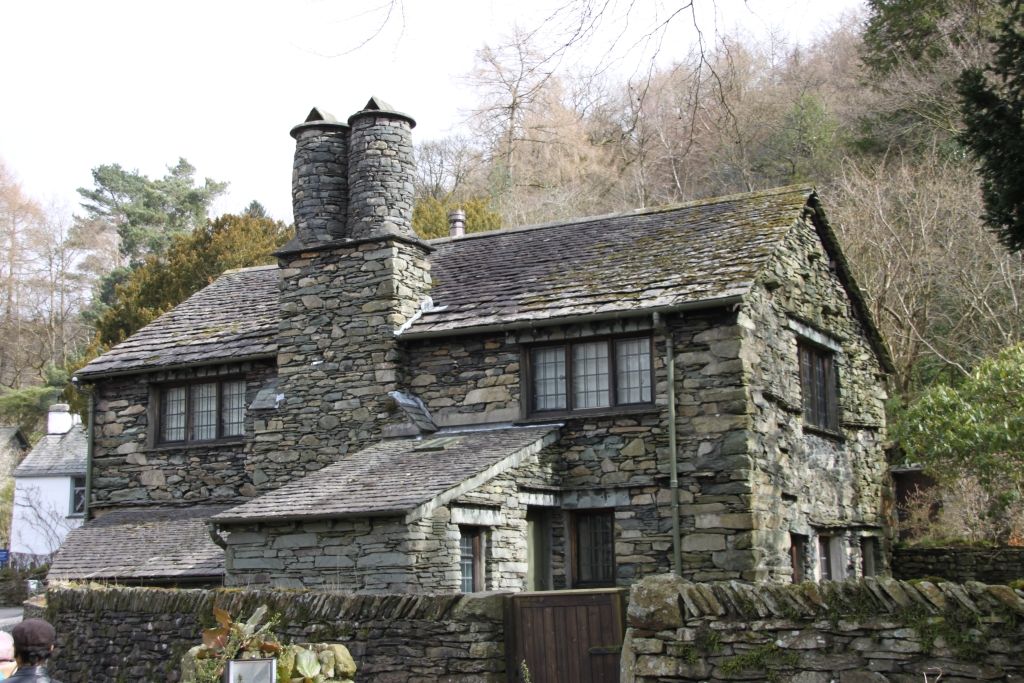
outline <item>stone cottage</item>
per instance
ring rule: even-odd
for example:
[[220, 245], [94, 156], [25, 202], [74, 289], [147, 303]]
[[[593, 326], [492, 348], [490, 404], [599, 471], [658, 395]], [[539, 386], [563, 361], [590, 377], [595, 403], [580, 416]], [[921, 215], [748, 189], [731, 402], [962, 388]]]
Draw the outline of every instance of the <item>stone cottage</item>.
[[373, 98], [344, 124], [316, 109], [293, 130], [295, 239], [278, 253], [278, 265], [232, 271], [79, 371], [76, 380], [92, 392], [91, 521], [71, 538], [52, 567], [51, 578], [109, 577], [124, 582], [220, 582], [230, 585], [319, 586], [361, 591], [456, 592], [626, 585], [642, 576], [673, 569], [693, 580], [783, 581], [868, 575], [886, 570], [884, 375], [891, 365], [815, 191], [794, 187], [496, 232], [463, 235], [456, 214], [451, 238], [423, 241], [412, 232], [412, 119]]

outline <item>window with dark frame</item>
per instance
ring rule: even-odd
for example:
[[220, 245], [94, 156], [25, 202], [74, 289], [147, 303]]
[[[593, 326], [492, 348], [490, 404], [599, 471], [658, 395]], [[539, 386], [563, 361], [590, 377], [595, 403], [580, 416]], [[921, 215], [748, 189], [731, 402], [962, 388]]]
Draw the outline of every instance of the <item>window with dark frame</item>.
[[805, 567], [807, 555], [808, 536], [790, 533], [791, 544], [790, 551], [790, 556], [792, 572], [792, 583], [802, 583], [805, 579]]
[[532, 412], [555, 412], [593, 410], [618, 406], [650, 404], [653, 400], [652, 343], [649, 336], [616, 339], [610, 338], [565, 343], [560, 345], [536, 347], [530, 350], [529, 357], [532, 386], [530, 407]]
[[595, 510], [579, 511], [574, 514], [575, 586], [614, 586], [616, 575], [614, 548], [614, 510]]
[[479, 592], [485, 590], [484, 560], [484, 535], [482, 527], [460, 526], [460, 570], [461, 574], [460, 585], [461, 592], [466, 593]]
[[72, 477], [72, 484], [71, 506], [70, 515], [84, 515], [86, 508], [86, 481], [85, 477]]
[[804, 420], [806, 424], [826, 430], [838, 432], [839, 428], [838, 409], [838, 383], [835, 368], [834, 353], [826, 349], [801, 341], [798, 345], [800, 374]]
[[831, 545], [832, 537], [819, 535], [818, 538], [818, 560], [820, 575], [820, 580], [833, 580], [832, 563], [832, 549]]
[[216, 440], [244, 435], [246, 383], [243, 379], [167, 386], [159, 390], [159, 420], [158, 443], [183, 443]]

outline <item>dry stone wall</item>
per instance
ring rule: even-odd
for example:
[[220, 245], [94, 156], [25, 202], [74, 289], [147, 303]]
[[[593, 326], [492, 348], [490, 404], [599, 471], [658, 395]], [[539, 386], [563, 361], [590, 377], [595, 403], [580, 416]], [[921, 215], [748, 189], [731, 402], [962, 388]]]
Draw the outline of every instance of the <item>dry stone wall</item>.
[[955, 582], [979, 581], [996, 584], [1011, 583], [1024, 579], [1024, 548], [1017, 547], [993, 548], [951, 547], [935, 548], [898, 547], [893, 550], [892, 570], [894, 578], [905, 579], [915, 579], [935, 577]]
[[245, 437], [219, 443], [201, 443], [185, 446], [163, 446], [158, 443], [154, 431], [157, 427], [152, 403], [154, 394], [162, 384], [195, 380], [200, 381], [244, 377], [247, 383], [246, 404], [250, 403], [259, 391], [275, 374], [272, 360], [153, 373], [140, 377], [114, 378], [98, 382], [96, 391], [91, 509], [100, 510], [106, 507], [129, 504], [196, 502], [215, 500], [240, 501], [257, 494], [261, 481], [258, 464], [252, 461], [254, 422], [252, 413], [246, 414]]
[[[812, 224], [802, 219], [794, 227], [743, 304], [739, 319], [742, 335], [740, 355], [750, 387], [751, 423], [748, 448], [753, 460], [751, 502], [755, 530], [753, 542], [759, 549], [750, 580], [791, 578], [790, 533], [804, 535], [813, 549], [819, 534], [837, 538], [843, 558], [843, 578], [860, 575], [859, 540], [865, 534], [887, 544], [885, 508], [886, 461], [883, 446], [885, 432], [883, 371], [860, 322], [854, 315], [851, 302]], [[797, 341], [802, 339], [808, 343], [822, 342], [836, 347], [833, 357], [839, 384], [840, 422], [837, 433], [828, 433], [804, 424]], [[813, 576], [815, 557], [808, 557], [805, 575]], [[886, 554], [880, 553], [879, 566]]]
[[50, 588], [45, 615], [58, 630], [57, 650], [49, 669], [54, 678], [65, 681], [175, 683], [182, 654], [200, 642], [201, 628], [212, 626], [212, 609], [216, 604], [237, 618], [246, 618], [263, 604], [280, 619], [275, 631], [285, 643], [338, 642], [346, 646], [356, 661], [360, 683], [421, 683], [425, 681], [455, 681], [497, 683], [505, 682], [503, 597], [495, 594], [462, 596], [412, 595], [373, 596], [307, 591], [176, 590], [93, 586]]
[[1001, 585], [899, 582], [888, 578], [835, 583], [787, 585], [727, 583], [693, 584], [667, 574], [639, 582], [631, 588], [621, 679], [624, 683], [652, 683], [666, 681], [717, 683], [736, 680], [812, 683], [920, 683], [924, 680], [963, 683], [974, 681], [1024, 681], [1024, 661], [1019, 644], [1024, 633], [1024, 594]]

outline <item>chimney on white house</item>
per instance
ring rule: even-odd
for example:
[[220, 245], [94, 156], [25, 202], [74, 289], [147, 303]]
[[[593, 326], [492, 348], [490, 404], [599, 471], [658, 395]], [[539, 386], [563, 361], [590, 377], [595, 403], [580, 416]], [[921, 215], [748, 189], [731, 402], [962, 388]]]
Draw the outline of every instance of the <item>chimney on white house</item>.
[[47, 433], [51, 435], [67, 434], [74, 425], [80, 423], [80, 417], [76, 414], [70, 413], [70, 405], [63, 403], [50, 405], [49, 409], [47, 423]]
[[449, 236], [455, 238], [463, 237], [465, 233], [465, 227], [466, 213], [461, 209], [450, 211], [448, 215], [449, 229], [450, 227]]

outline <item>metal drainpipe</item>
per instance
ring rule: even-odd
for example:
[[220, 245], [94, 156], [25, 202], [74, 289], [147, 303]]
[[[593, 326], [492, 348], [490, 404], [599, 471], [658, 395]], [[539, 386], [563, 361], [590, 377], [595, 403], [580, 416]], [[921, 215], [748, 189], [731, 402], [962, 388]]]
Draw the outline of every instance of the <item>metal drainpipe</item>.
[[681, 545], [680, 516], [678, 490], [679, 486], [678, 477], [676, 422], [676, 402], [674, 352], [674, 347], [672, 335], [664, 321], [656, 311], [652, 321], [654, 328], [662, 333], [665, 343], [665, 359], [668, 401], [668, 426], [670, 491], [672, 517], [673, 571], [678, 576], [682, 576]]
[[88, 413], [87, 434], [87, 454], [85, 480], [85, 499], [84, 520], [89, 520], [91, 513], [91, 498], [92, 468], [94, 449], [94, 438], [95, 416], [94, 395], [92, 387], [87, 390]]

